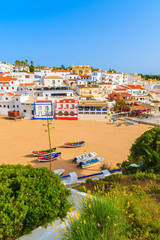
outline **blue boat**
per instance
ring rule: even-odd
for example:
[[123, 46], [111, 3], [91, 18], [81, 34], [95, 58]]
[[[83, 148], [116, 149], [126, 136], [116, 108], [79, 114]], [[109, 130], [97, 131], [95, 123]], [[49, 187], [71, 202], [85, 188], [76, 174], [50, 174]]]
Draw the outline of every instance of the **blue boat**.
[[70, 148], [80, 147], [84, 145], [85, 143], [85, 141], [81, 141], [79, 142], [71, 142], [73, 143], [70, 142], [64, 143], [64, 146]]
[[82, 162], [81, 161], [77, 167], [86, 168], [95, 166], [99, 164], [101, 164], [99, 163], [105, 159], [102, 157], [97, 157], [99, 158], [95, 158], [87, 161]]
[[49, 161], [54, 160], [61, 156], [61, 152], [56, 153], [49, 154], [42, 156], [38, 157], [38, 161], [41, 162], [45, 162]]

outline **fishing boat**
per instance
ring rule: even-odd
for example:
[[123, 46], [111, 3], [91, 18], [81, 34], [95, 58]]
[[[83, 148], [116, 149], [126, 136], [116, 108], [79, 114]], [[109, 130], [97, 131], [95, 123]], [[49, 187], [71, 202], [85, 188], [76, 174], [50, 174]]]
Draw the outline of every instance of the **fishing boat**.
[[51, 150], [50, 149], [37, 151], [31, 151], [35, 157], [36, 156], [45, 155], [50, 153], [50, 150], [52, 154], [54, 152], [56, 151], [56, 148], [51, 148]]
[[52, 171], [55, 172], [53, 173], [60, 175], [61, 176], [63, 174], [65, 170], [63, 169], [57, 169]]
[[102, 157], [97, 157], [99, 158], [95, 158], [87, 161], [82, 162], [81, 161], [77, 167], [86, 168], [92, 167], [97, 165], [100, 164], [101, 160], [102, 162], [104, 158]]
[[48, 162], [52, 160], [52, 161], [57, 159], [57, 158], [61, 156], [61, 152], [57, 153], [52, 153], [50, 156], [50, 154], [38, 157], [38, 161], [41, 162]]
[[93, 159], [97, 154], [96, 152], [92, 152], [84, 155], [78, 156], [73, 159], [73, 163], [74, 162], [78, 163], [84, 161], [82, 162]]
[[64, 146], [70, 148], [74, 148], [83, 146], [85, 143], [85, 141], [81, 141], [79, 142], [68, 142], [64, 143]]

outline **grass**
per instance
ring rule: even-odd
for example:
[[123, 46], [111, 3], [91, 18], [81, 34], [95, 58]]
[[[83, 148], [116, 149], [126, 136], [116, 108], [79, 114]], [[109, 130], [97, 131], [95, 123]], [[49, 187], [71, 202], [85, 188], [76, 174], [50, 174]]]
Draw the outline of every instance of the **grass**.
[[70, 218], [70, 224], [63, 233], [62, 240], [113, 240], [130, 239], [137, 240], [141, 239], [146, 240], [156, 240], [160, 239], [159, 228], [160, 230], [160, 222], [159, 217], [160, 207], [159, 203], [160, 189], [159, 190], [160, 182], [160, 175], [151, 173], [138, 173], [131, 175], [116, 175], [100, 180], [96, 180], [88, 179], [85, 184], [80, 184], [77, 189], [88, 193], [88, 197], [81, 201], [79, 212], [76, 218]]

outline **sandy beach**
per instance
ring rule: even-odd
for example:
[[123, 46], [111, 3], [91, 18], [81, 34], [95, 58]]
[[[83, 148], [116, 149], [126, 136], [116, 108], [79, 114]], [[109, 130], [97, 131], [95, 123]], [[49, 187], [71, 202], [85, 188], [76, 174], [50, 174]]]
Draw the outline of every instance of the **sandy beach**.
[[[52, 147], [56, 147], [58, 152], [62, 152], [62, 158], [52, 161], [52, 170], [61, 168], [65, 169], [65, 175], [73, 171], [77, 172], [78, 176], [95, 173], [100, 171], [100, 165], [87, 169], [83, 169], [77, 168], [75, 163], [72, 163], [72, 159], [76, 156], [91, 152], [97, 152], [99, 157], [104, 157], [104, 161], [101, 163], [108, 163], [115, 167], [117, 163], [126, 160], [129, 153], [129, 150], [136, 138], [140, 136], [145, 131], [151, 128], [151, 126], [141, 124], [137, 124], [133, 126], [124, 126], [116, 127], [110, 123], [91, 121], [60, 121], [52, 120], [50, 126]], [[30, 164], [35, 167], [49, 167], [50, 163], [38, 162], [36, 158], [31, 155], [31, 150], [36, 150], [47, 149], [49, 148], [47, 131], [46, 120], [8, 120], [1, 116], [0, 121], [0, 164]], [[71, 141], [80, 141], [85, 139], [86, 143], [83, 147], [77, 148], [64, 148], [63, 146], [64, 142]]]

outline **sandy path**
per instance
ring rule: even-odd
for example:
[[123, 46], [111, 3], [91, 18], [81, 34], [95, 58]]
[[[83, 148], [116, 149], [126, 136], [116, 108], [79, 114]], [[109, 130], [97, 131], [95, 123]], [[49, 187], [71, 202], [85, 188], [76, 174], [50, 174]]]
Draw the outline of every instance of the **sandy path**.
[[[89, 169], [80, 169], [76, 167], [76, 164], [71, 161], [74, 157], [82, 154], [96, 151], [98, 156], [102, 156], [105, 158], [103, 163], [111, 163], [114, 167], [116, 163], [126, 160], [129, 153], [129, 150], [136, 138], [140, 136], [145, 131], [149, 129], [150, 127], [146, 125], [123, 126], [117, 127], [105, 122], [87, 121], [59, 121], [53, 120], [51, 124], [51, 136], [52, 146], [57, 148], [57, 152], [62, 151], [62, 158], [52, 162], [52, 168], [54, 169], [65, 168], [65, 174], [74, 171], [78, 172], [78, 176], [99, 172], [100, 168], [100, 165]], [[45, 132], [46, 126], [42, 126], [47, 122], [44, 120], [7, 120], [3, 118], [0, 118], [0, 164], [4, 163], [7, 164], [25, 164], [29, 163], [33, 166], [38, 167], [44, 166], [48, 168], [50, 163], [39, 163], [36, 158], [31, 156], [31, 150], [39, 150], [48, 148], [48, 141], [47, 132]], [[86, 142], [85, 146], [73, 149], [62, 147], [64, 142], [69, 141], [78, 141], [81, 140], [85, 140]]]

